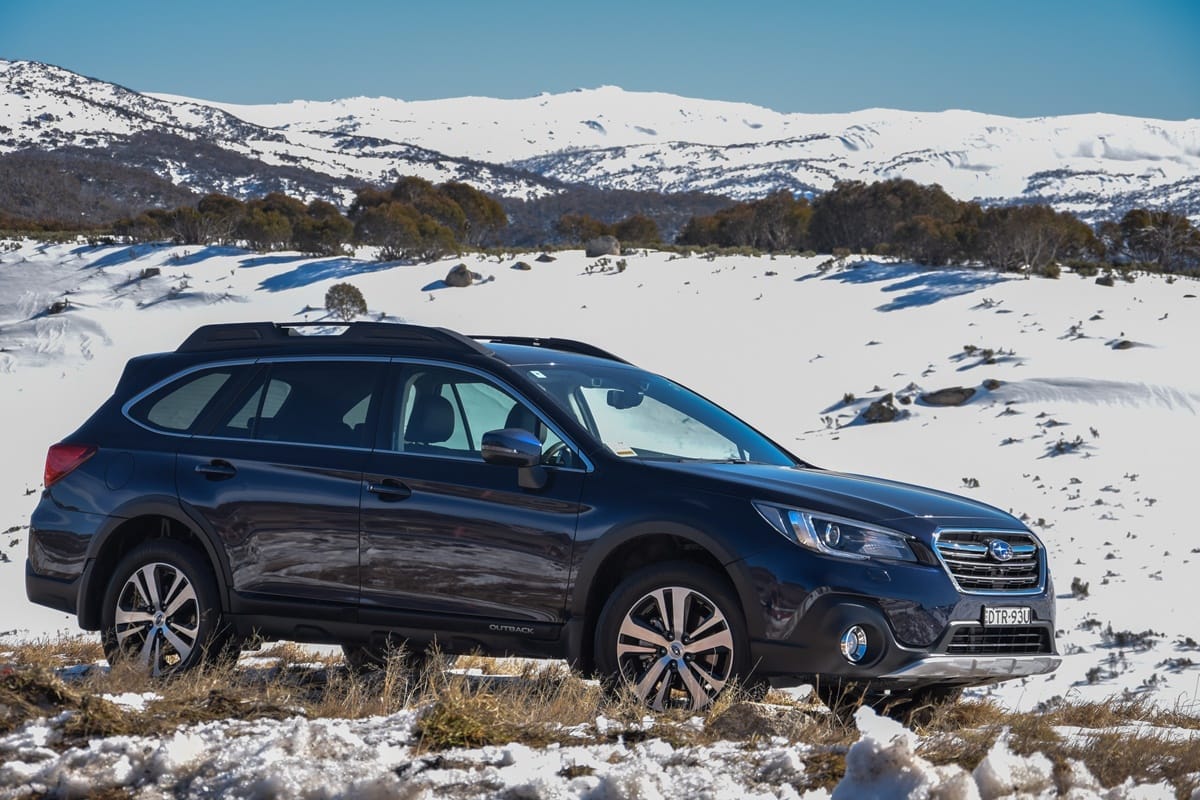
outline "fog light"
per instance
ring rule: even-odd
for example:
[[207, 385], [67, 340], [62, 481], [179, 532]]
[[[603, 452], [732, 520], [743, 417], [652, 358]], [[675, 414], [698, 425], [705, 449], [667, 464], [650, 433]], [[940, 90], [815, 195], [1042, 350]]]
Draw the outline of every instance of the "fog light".
[[866, 632], [862, 627], [855, 625], [846, 630], [841, 638], [840, 647], [842, 655], [850, 662], [856, 664], [862, 661], [867, 653], [868, 646]]

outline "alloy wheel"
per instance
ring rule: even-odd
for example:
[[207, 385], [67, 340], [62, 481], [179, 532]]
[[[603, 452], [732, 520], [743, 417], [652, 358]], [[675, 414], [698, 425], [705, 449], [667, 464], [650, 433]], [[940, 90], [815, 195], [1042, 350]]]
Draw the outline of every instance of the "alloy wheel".
[[680, 586], [668, 586], [650, 592], [634, 603], [624, 617], [618, 632], [616, 654], [621, 675], [639, 699], [654, 709], [682, 708], [700, 710], [708, 707], [730, 679], [734, 662], [734, 642], [728, 621], [719, 607], [705, 595], [693, 589]]
[[170, 672], [187, 662], [197, 644], [200, 627], [200, 609], [195, 588], [179, 568], [169, 563], [153, 562], [140, 567], [131, 574], [118, 594], [114, 616], [116, 641], [121, 653], [130, 659], [134, 659], [155, 676]]

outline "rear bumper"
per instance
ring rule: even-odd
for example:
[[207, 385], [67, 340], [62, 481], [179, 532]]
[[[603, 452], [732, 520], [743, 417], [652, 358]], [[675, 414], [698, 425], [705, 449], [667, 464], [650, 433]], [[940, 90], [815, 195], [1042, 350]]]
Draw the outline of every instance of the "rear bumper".
[[65, 579], [46, 576], [36, 573], [27, 559], [25, 573], [26, 595], [30, 602], [72, 614], [77, 614], [77, 605], [79, 578]]

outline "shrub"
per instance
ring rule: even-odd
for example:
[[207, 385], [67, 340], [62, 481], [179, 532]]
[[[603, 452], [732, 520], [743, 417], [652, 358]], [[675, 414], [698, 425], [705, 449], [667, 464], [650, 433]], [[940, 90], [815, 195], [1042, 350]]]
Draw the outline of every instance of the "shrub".
[[325, 296], [325, 307], [330, 313], [344, 321], [349, 321], [358, 315], [367, 313], [367, 306], [361, 291], [353, 285], [348, 283], [338, 283], [329, 288]]
[[1071, 260], [1068, 265], [1074, 273], [1084, 278], [1095, 277], [1099, 271], [1097, 264], [1080, 260]]

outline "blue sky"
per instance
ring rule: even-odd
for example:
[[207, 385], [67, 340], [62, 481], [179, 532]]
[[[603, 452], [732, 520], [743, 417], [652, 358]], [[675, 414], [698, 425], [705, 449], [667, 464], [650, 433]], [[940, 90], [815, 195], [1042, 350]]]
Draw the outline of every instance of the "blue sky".
[[1173, 119], [1200, 117], [1200, 0], [1002, 0], [917, 0], [682, 2], [611, 0], [602, 4], [492, 0], [488, 2], [354, 0], [336, 3], [301, 0], [104, 0], [0, 0], [0, 58], [39, 60], [137, 89], [234, 102], [268, 102], [368, 95], [420, 99], [469, 95], [519, 97], [607, 84], [707, 98], [751, 102], [784, 111], [827, 112], [879, 107], [925, 110], [962, 108], [1021, 117], [1098, 111]]

